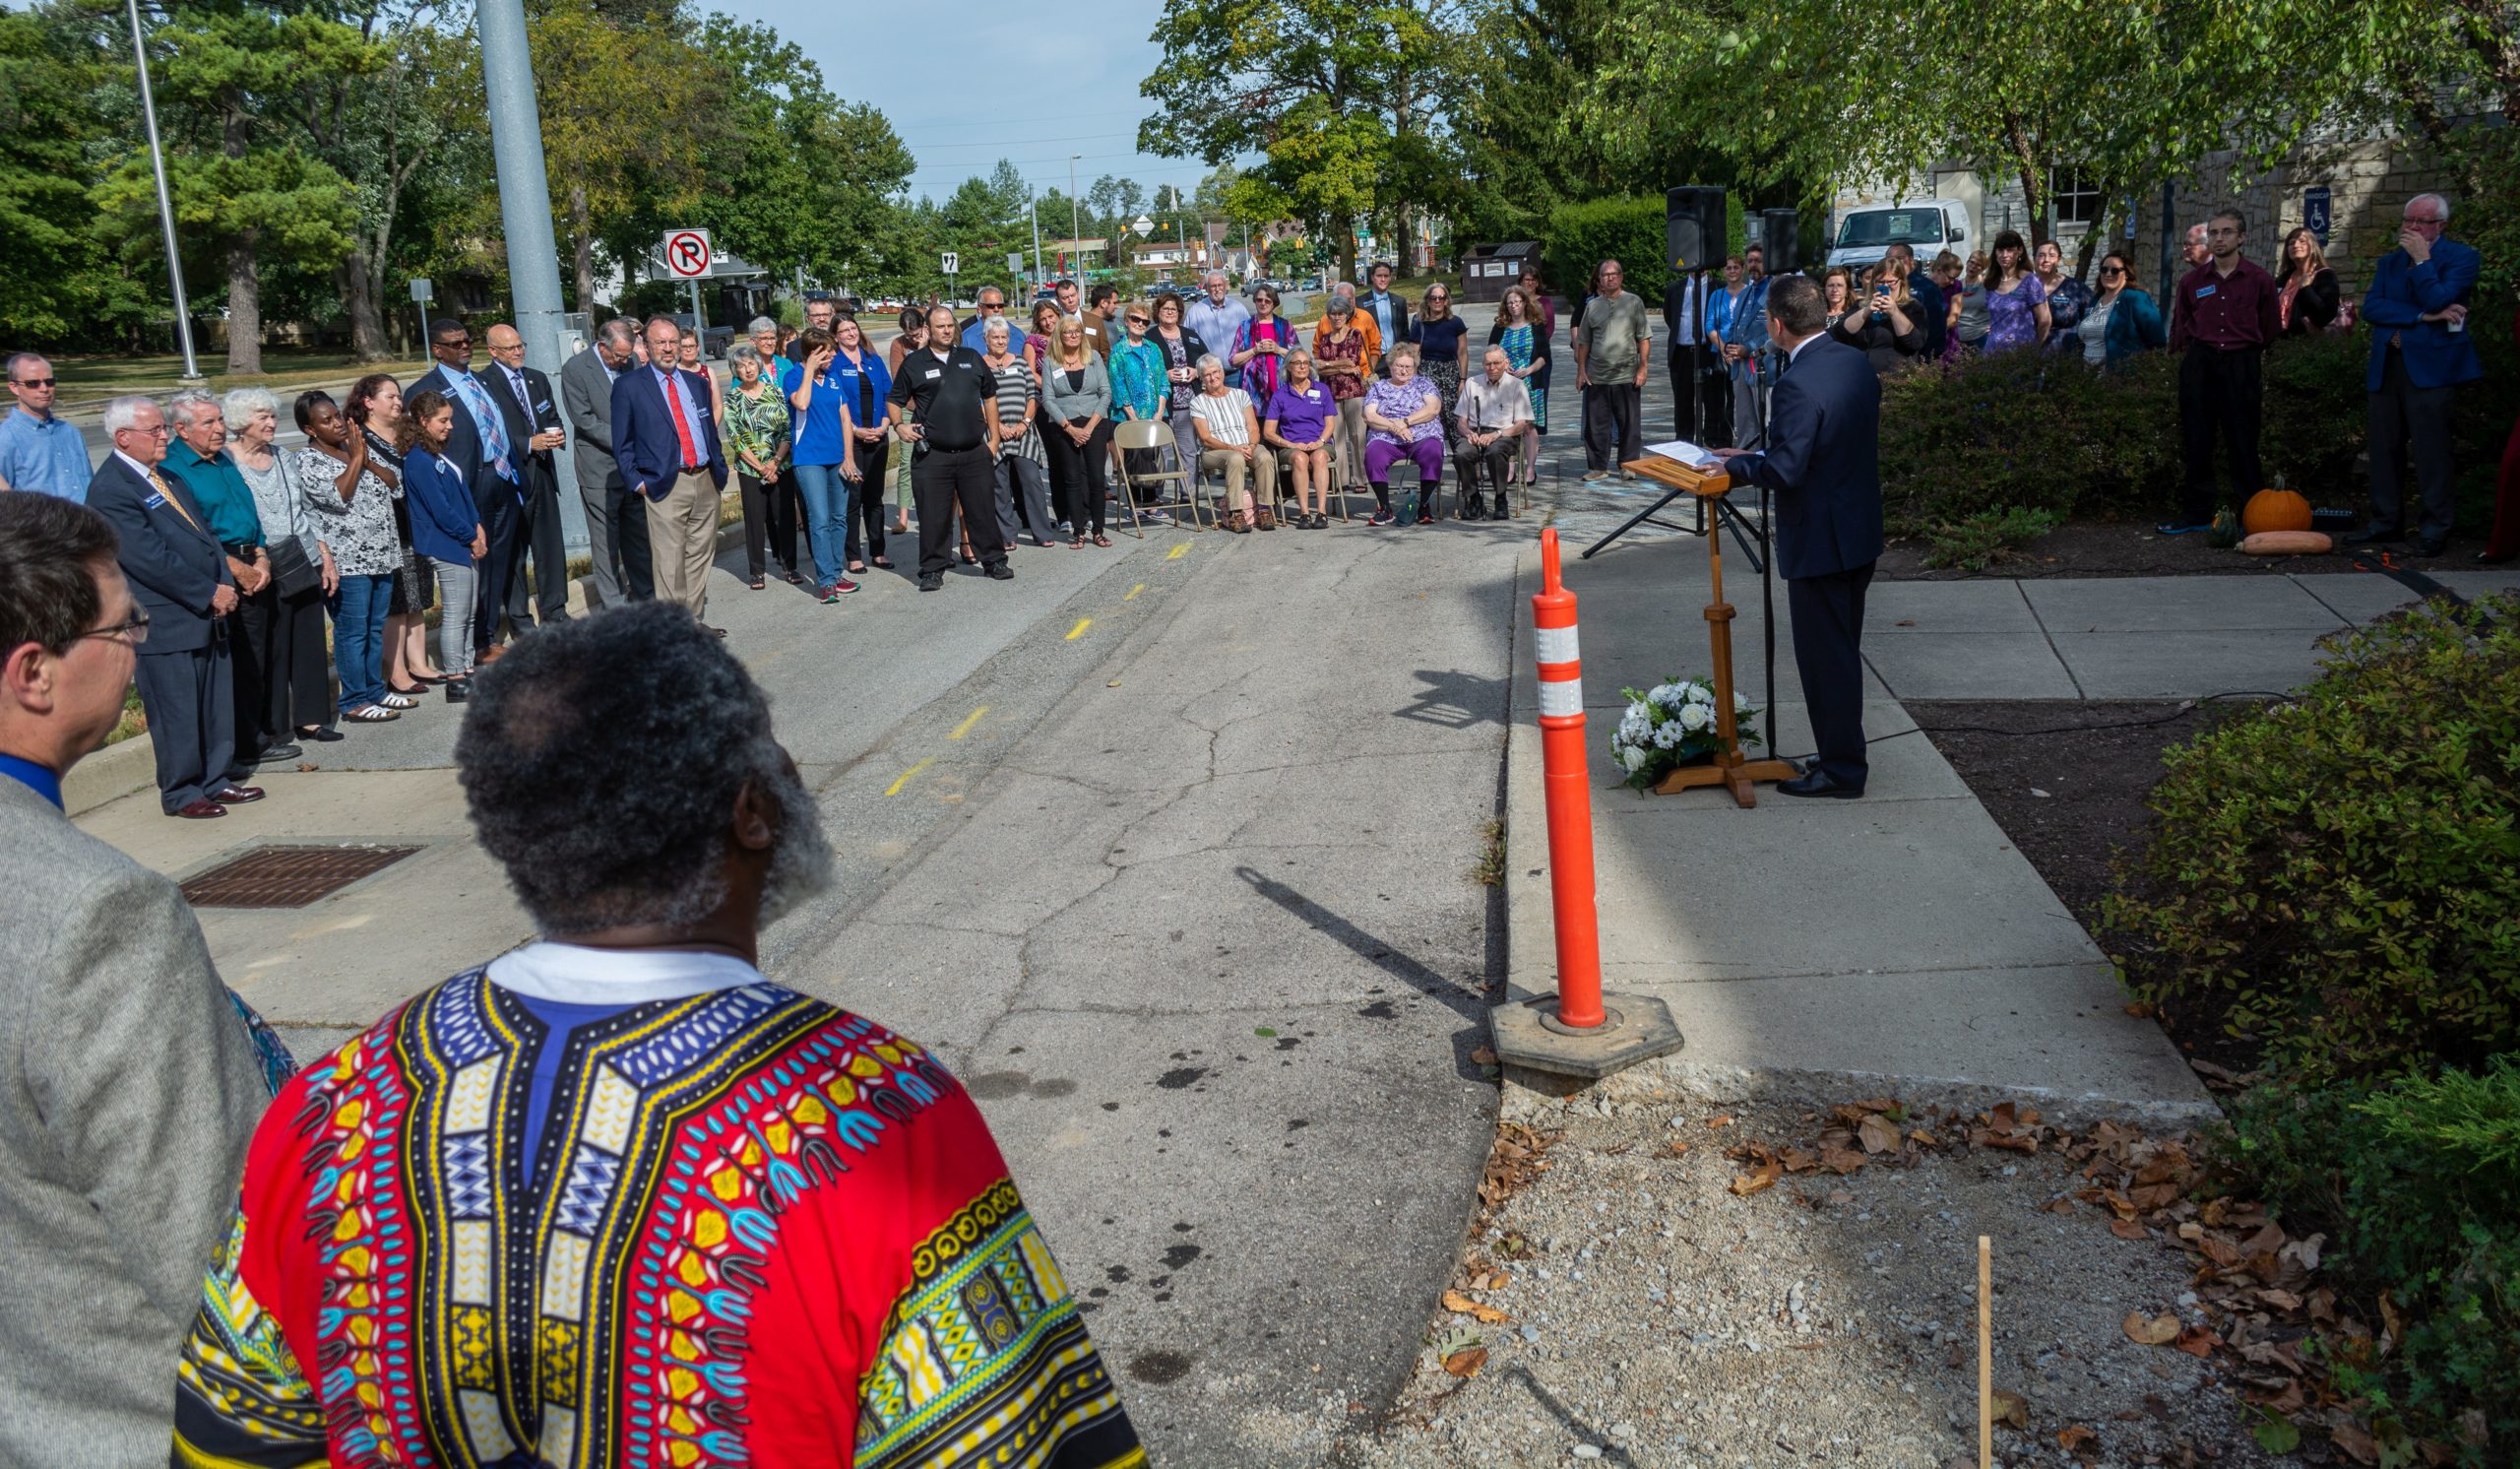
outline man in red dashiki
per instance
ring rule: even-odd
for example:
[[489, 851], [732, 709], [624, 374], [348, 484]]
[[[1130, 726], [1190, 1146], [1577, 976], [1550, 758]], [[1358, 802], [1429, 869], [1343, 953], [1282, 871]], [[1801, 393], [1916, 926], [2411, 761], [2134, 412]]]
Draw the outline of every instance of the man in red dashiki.
[[179, 1364], [174, 1465], [654, 1466], [1038, 1466], [1131, 1469], [1147, 1459], [1062, 1279], [969, 1094], [920, 1048], [866, 1020], [771, 984], [757, 969], [757, 928], [830, 881], [831, 860], [811, 798], [772, 735], [765, 698], [722, 644], [676, 606], [649, 602], [537, 630], [478, 676], [456, 755], [475, 829], [546, 937], [423, 992], [287, 1086], [252, 1142], [238, 1219]]

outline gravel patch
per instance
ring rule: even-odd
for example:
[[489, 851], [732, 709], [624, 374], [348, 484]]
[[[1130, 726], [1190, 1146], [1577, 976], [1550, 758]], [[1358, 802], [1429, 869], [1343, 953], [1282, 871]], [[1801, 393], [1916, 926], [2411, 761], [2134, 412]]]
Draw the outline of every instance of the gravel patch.
[[1754, 1142], [1810, 1149], [1842, 1096], [1722, 1095], [1680, 1079], [1648, 1089], [1558, 1098], [1507, 1084], [1505, 1136], [1537, 1147], [1537, 1162], [1494, 1164], [1447, 1304], [1436, 1315], [1414, 1373], [1379, 1431], [1353, 1435], [1342, 1462], [1392, 1469], [1579, 1463], [1754, 1469], [1799, 1463], [1932, 1469], [1976, 1464], [1976, 1238], [1993, 1239], [1995, 1387], [2019, 1396], [2022, 1426], [1997, 1429], [1996, 1460], [2007, 1467], [2275, 1464], [2248, 1437], [2254, 1413], [2229, 1391], [2220, 1363], [2129, 1339], [2122, 1324], [2131, 1311], [2204, 1323], [2183, 1253], [2161, 1241], [2114, 1238], [2099, 1210], [2043, 1208], [2086, 1185], [2075, 1163], [2052, 1152], [1922, 1152], [1904, 1166], [1875, 1158], [1854, 1173], [1792, 1172], [1747, 1197], [1729, 1191], [1756, 1166], [1725, 1153]]

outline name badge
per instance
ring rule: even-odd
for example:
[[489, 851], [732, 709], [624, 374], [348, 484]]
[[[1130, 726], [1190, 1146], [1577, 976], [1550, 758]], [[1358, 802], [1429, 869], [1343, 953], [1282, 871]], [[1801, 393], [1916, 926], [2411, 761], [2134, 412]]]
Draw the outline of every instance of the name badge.
[[144, 508], [155, 508], [162, 506], [167, 502], [163, 494], [152, 492], [144, 502]]
[[2198, 287], [2194, 293], [2195, 297], [2200, 300], [2214, 295], [2219, 287], [2212, 285], [2206, 285]]
[[941, 369], [931, 368], [924, 370], [923, 379], [932, 381], [938, 379], [941, 375]]

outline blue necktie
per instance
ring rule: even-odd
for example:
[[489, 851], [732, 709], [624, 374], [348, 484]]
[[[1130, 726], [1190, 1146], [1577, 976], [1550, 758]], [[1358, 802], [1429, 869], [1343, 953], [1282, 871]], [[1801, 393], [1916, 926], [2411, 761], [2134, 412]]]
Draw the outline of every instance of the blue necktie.
[[496, 473], [503, 479], [513, 483], [518, 478], [511, 464], [501, 415], [478, 380], [469, 372], [451, 374], [451, 383], [474, 419], [484, 451]]

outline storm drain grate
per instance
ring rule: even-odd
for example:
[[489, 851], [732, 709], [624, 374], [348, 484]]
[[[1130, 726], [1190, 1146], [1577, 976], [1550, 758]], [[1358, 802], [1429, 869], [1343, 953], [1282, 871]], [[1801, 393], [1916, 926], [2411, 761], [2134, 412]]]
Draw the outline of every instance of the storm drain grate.
[[181, 889], [186, 900], [197, 907], [285, 909], [303, 907], [422, 850], [414, 846], [272, 846], [257, 849], [185, 881]]

